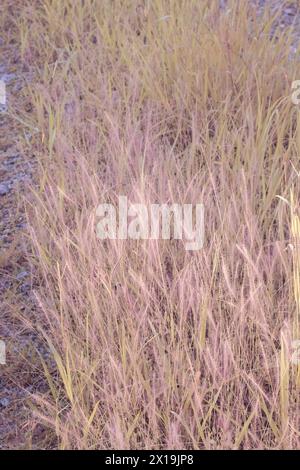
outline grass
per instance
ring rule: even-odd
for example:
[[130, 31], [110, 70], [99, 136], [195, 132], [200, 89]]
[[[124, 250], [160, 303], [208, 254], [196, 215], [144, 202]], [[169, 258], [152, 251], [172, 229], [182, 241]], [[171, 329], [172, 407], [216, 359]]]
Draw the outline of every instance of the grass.
[[[63, 449], [272, 449], [299, 447], [299, 367], [290, 363], [290, 343], [299, 337], [299, 228], [299, 179], [300, 113], [291, 100], [291, 83], [299, 77], [299, 64], [291, 56], [292, 31], [280, 29], [271, 40], [272, 21], [267, 12], [260, 20], [247, 2], [231, 2], [231, 14], [221, 13], [216, 1], [125, 0], [107, 1], [37, 0], [18, 4], [14, 18], [21, 63], [34, 77], [23, 90], [24, 101], [32, 103], [32, 113], [19, 110], [18, 117], [31, 139], [23, 139], [23, 152], [34, 154], [38, 162], [37, 182], [27, 202], [29, 250], [28, 257], [35, 276], [37, 311], [31, 327], [40, 334], [51, 353], [51, 362], [40, 356], [39, 373], [47, 379], [46, 390], [33, 393], [31, 423], [43, 424], [54, 439], [48, 444]], [[205, 247], [198, 252], [186, 252], [180, 240], [101, 241], [96, 238], [96, 209], [100, 202], [115, 201], [119, 194], [127, 195], [132, 202], [203, 203], [205, 207]]]

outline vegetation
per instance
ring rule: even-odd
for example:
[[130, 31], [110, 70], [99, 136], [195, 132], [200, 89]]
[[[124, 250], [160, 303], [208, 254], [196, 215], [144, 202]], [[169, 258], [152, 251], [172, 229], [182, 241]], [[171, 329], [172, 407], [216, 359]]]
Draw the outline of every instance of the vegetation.
[[[299, 109], [291, 101], [291, 85], [299, 76], [299, 64], [291, 55], [292, 29], [271, 31], [274, 23], [267, 10], [261, 18], [247, 1], [231, 2], [229, 14], [214, 0], [100, 0], [40, 0], [15, 2], [14, 21], [22, 66], [33, 76], [22, 91], [24, 103], [31, 102], [32, 112], [20, 109], [17, 116], [23, 127], [23, 152], [37, 159], [36, 182], [27, 201], [29, 259], [34, 276], [36, 303], [34, 318], [26, 320], [45, 343], [49, 358], [38, 352], [35, 365], [38, 376], [46, 377], [47, 386], [32, 392], [30, 422], [42, 424], [48, 432], [45, 446], [82, 449], [294, 449], [299, 447], [300, 412], [299, 401], [300, 366], [291, 362], [292, 342], [300, 339], [299, 170], [300, 134]], [[96, 209], [100, 202], [115, 202], [119, 195], [126, 195], [132, 202], [155, 203], [203, 203], [205, 208], [205, 243], [202, 250], [188, 252], [179, 240], [99, 240], [96, 236]]]

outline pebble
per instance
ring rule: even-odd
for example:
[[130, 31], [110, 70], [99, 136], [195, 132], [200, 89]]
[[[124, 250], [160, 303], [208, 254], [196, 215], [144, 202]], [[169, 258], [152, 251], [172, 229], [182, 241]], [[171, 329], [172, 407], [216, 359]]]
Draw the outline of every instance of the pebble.
[[9, 191], [9, 189], [8, 185], [7, 185], [3, 183], [1, 184], [0, 185], [0, 196], [2, 196], [6, 195]]
[[0, 399], [0, 406], [5, 407], [6, 407], [10, 404], [10, 400], [7, 398], [4, 398]]
[[18, 273], [16, 277], [17, 280], [20, 280], [28, 276], [28, 272], [27, 271], [23, 271], [19, 273]]

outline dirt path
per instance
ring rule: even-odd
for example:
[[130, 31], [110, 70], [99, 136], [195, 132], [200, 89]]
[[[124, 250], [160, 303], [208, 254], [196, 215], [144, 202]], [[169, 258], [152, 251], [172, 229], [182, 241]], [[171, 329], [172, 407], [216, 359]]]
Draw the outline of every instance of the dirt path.
[[8, 31], [2, 31], [6, 35], [5, 40], [1, 37], [0, 50], [0, 80], [4, 81], [6, 90], [6, 106], [2, 105], [0, 109], [0, 339], [5, 342], [6, 350], [6, 365], [0, 365], [0, 449], [11, 448], [21, 448], [28, 445], [28, 429], [23, 428], [28, 411], [25, 405], [27, 396], [36, 386], [34, 373], [27, 360], [32, 351], [32, 335], [24, 326], [20, 320], [20, 315], [28, 316], [34, 307], [31, 277], [25, 256], [26, 246], [25, 232], [26, 228], [23, 199], [23, 195], [29, 191], [28, 187], [31, 182], [34, 166], [33, 161], [29, 161], [18, 151], [18, 142], [23, 129], [14, 116], [18, 109], [20, 97], [20, 91], [27, 76], [21, 68], [16, 46], [11, 42]]

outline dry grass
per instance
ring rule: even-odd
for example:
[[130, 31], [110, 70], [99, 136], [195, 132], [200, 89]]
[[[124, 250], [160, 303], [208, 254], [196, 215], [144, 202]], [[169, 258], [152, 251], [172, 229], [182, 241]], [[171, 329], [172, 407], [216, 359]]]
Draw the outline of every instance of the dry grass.
[[[34, 419], [55, 432], [59, 448], [176, 449], [299, 448], [299, 369], [290, 362], [290, 340], [299, 339], [300, 266], [297, 239], [300, 235], [298, 214], [300, 130], [299, 110], [291, 103], [291, 82], [297, 78], [298, 63], [290, 58], [290, 30], [278, 32], [278, 40], [269, 40], [272, 23], [267, 14], [261, 23], [246, 2], [232, 2], [230, 15], [221, 14], [216, 1], [129, 0], [101, 1], [36, 0], [22, 3], [15, 17], [19, 33], [21, 60], [36, 75], [23, 94], [33, 104], [33, 113], [19, 116], [32, 140], [24, 139], [24, 148], [38, 157], [39, 184], [28, 206], [32, 267], [39, 285], [36, 294], [40, 309], [34, 325], [50, 348], [54, 365], [53, 370], [42, 360], [49, 387], [47, 392], [35, 395]], [[126, 194], [132, 202], [204, 202], [206, 216], [204, 250], [187, 253], [180, 241], [99, 241], [95, 235], [96, 208], [100, 202], [114, 201], [119, 194]]]

